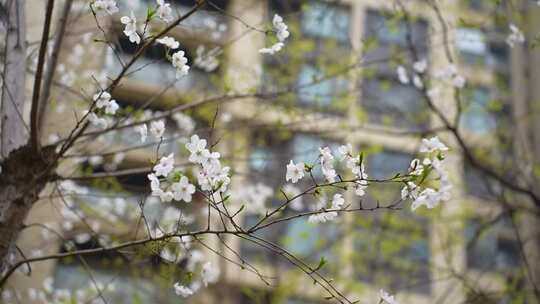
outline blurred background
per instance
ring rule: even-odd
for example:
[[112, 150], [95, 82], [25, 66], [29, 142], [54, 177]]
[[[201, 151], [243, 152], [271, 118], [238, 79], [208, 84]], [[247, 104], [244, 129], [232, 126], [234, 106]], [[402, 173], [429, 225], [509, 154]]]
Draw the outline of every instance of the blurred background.
[[[184, 104], [226, 94], [249, 95], [220, 102], [207, 103], [167, 119], [165, 140], [160, 146], [160, 154], [174, 152], [179, 164], [186, 163], [185, 143], [192, 133], [207, 139], [233, 169], [232, 196], [247, 207], [238, 217], [245, 227], [255, 224], [263, 214], [249, 204], [277, 207], [282, 201], [288, 160], [316, 163], [321, 145], [335, 149], [346, 142], [364, 153], [367, 172], [374, 179], [386, 179], [406, 173], [423, 137], [436, 135], [450, 147], [447, 159], [453, 185], [451, 200], [434, 209], [411, 211], [408, 203], [400, 203], [398, 208], [346, 213], [335, 222], [315, 224], [302, 217], [260, 230], [257, 235], [276, 244], [314, 267], [326, 260], [320, 271], [346, 294], [365, 303], [378, 303], [378, 290], [382, 288], [396, 294], [401, 303], [539, 303], [537, 287], [540, 279], [540, 205], [510, 186], [505, 180], [538, 192], [540, 145], [538, 112], [540, 108], [540, 54], [536, 48], [540, 9], [532, 0], [415, 0], [389, 1], [355, 0], [213, 0], [167, 35], [178, 39], [191, 67], [189, 75], [178, 80], [161, 44], [149, 47], [112, 94], [132, 121]], [[3, 303], [324, 303], [325, 292], [280, 253], [237, 237], [227, 236], [155, 244], [107, 253], [39, 262], [14, 274], [2, 294]], [[134, 129], [126, 128], [88, 139], [66, 159], [60, 169], [78, 177], [52, 185], [32, 210], [18, 245], [29, 256], [96, 248], [179, 227], [186, 231], [204, 228], [206, 209], [203, 196], [196, 196], [193, 202], [164, 204], [148, 193], [149, 160], [156, 154], [156, 145], [141, 145]], [[57, 81], [46, 133], [52, 143], [68, 133], [73, 110], [84, 108], [95, 87], [116, 76], [138, 48], [122, 33], [121, 17], [133, 11], [142, 24], [152, 0], [118, 0], [120, 12], [95, 19], [87, 1], [74, 1]], [[220, 280], [187, 300], [174, 294], [173, 283], [188, 276], [200, 254], [220, 266]], [[344, 199], [352, 208], [390, 205], [400, 200], [400, 184], [370, 184], [363, 199], [348, 193]], [[260, 54], [258, 50], [275, 42], [273, 35], [265, 35], [275, 14], [282, 16], [291, 33], [282, 51], [272, 56]], [[26, 1], [29, 49], [37, 51], [43, 19], [44, 1]], [[466, 82], [463, 86], [437, 85], [437, 76], [453, 65]], [[425, 59], [430, 77], [420, 85], [413, 83], [413, 64]], [[317, 199], [306, 195], [301, 202], [282, 211], [282, 218], [307, 210]], [[180, 16], [196, 4], [193, 0], [170, 0], [174, 13]], [[426, 93], [433, 99], [434, 106], [455, 124], [461, 143], [426, 100]], [[510, 24], [515, 24], [525, 34], [525, 43], [509, 43]], [[401, 65], [411, 75], [408, 82], [401, 81], [396, 70]], [[164, 23], [150, 22], [148, 31], [164, 28]], [[232, 264], [214, 253], [215, 251], [237, 262]], [[263, 275], [244, 270], [253, 266]], [[321, 179], [321, 172], [314, 171], [314, 179]], [[298, 188], [310, 186], [306, 179]]]

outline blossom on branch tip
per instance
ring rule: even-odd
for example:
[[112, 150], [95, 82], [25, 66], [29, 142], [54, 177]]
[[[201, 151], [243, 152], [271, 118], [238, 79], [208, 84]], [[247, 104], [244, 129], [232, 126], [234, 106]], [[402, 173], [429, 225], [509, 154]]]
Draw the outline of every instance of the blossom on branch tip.
[[195, 186], [189, 183], [189, 181], [187, 177], [186, 176], [182, 176], [179, 182], [175, 183], [173, 183], [171, 187], [173, 191], [175, 201], [180, 201], [182, 200], [186, 202], [191, 202], [193, 193], [195, 193]]
[[158, 164], [154, 166], [153, 170], [154, 170], [157, 177], [162, 176], [167, 177], [174, 167], [174, 155], [175, 154], [171, 153], [167, 156], [161, 158]]
[[209, 283], [213, 283], [217, 282], [218, 278], [219, 278], [220, 272], [219, 268], [215, 267], [211, 262], [205, 262], [202, 267], [201, 272], [201, 278], [204, 285], [205, 286], [209, 285], [207, 284]]
[[139, 134], [141, 139], [141, 142], [144, 143], [146, 141], [148, 132], [146, 124], [141, 124], [143, 125], [140, 125], [135, 128], [136, 130]]
[[379, 292], [379, 296], [381, 300], [382, 300], [384, 304], [399, 304], [398, 302], [393, 295], [391, 295], [385, 291], [381, 289]]
[[156, 121], [152, 121], [150, 125], [150, 133], [156, 138], [161, 138], [163, 135], [165, 131], [165, 122], [162, 120], [158, 120]]
[[164, 2], [164, 0], [158, 0], [156, 1], [158, 6], [156, 10], [158, 17], [167, 23], [168, 23], [174, 20], [173, 16], [172, 15], [172, 8], [171, 8], [169, 3]]
[[190, 68], [187, 64], [188, 60], [185, 56], [185, 52], [183, 51], [178, 51], [172, 55], [172, 63], [173, 65], [176, 69], [176, 78], [178, 79], [184, 76], [188, 75], [189, 70]]
[[398, 66], [396, 70], [398, 77], [399, 82], [402, 84], [408, 84], [410, 81], [408, 76], [407, 73], [406, 69], [402, 66]]
[[286, 181], [292, 181], [290, 182], [295, 183], [297, 182], [304, 177], [304, 163], [300, 162], [296, 164], [294, 164], [293, 160], [290, 160], [290, 162], [286, 167], [287, 171], [286, 172]]
[[155, 41], [166, 46], [171, 49], [175, 49], [179, 47], [179, 42], [177, 41], [172, 37], [165, 36]]
[[175, 294], [176, 292], [176, 294], [185, 298], [190, 296], [194, 294], [194, 291], [190, 288], [180, 284], [179, 282], [178, 282], [174, 284]]
[[111, 15], [119, 11], [118, 7], [117, 6], [116, 1], [112, 0], [95, 0], [95, 1], [91, 3], [91, 7], [95, 12], [97, 15], [101, 15], [105, 13], [107, 13]]
[[426, 138], [422, 139], [422, 143], [420, 147], [419, 151], [423, 153], [430, 153], [436, 151], [447, 151], [449, 148], [445, 145], [439, 140], [437, 136], [434, 136], [434, 137], [427, 139]]
[[124, 16], [120, 18], [121, 23], [125, 25], [124, 34], [129, 38], [130, 42], [138, 44], [140, 43], [140, 37], [137, 32], [136, 18], [134, 15], [133, 11], [131, 11], [131, 16]]
[[275, 31], [278, 41], [269, 48], [263, 48], [259, 50], [260, 53], [273, 55], [281, 50], [284, 46], [284, 42], [290, 35], [288, 30], [288, 26], [283, 22], [283, 18], [279, 15], [275, 14], [272, 21], [274, 31]]
[[511, 32], [506, 39], [506, 43], [511, 47], [513, 48], [516, 44], [521, 44], [525, 42], [525, 36], [517, 26], [513, 24], [509, 24], [509, 28]]
[[189, 157], [189, 161], [193, 163], [201, 163], [206, 160], [205, 159], [207, 155], [208, 157], [209, 152], [206, 148], [207, 141], [204, 139], [200, 139], [198, 135], [192, 135], [190, 139], [190, 142], [186, 143], [185, 147], [191, 154]]

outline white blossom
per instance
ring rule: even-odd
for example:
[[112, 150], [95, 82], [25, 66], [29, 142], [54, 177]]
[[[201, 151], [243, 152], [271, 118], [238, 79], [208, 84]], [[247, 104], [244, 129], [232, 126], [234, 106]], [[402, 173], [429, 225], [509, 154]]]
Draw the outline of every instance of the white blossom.
[[190, 139], [190, 142], [185, 145], [187, 150], [190, 151], [191, 154], [189, 158], [189, 161], [195, 163], [201, 163], [205, 160], [206, 156], [205, 158], [206, 151], [209, 155], [210, 154], [208, 150], [206, 148], [207, 141], [204, 139], [200, 139], [198, 135], [192, 135]]
[[381, 289], [379, 292], [379, 296], [382, 301], [384, 301], [384, 304], [399, 304], [398, 302], [393, 295], [391, 295], [385, 291]]
[[164, 120], [159, 120], [155, 121], [152, 121], [150, 125], [150, 133], [156, 138], [161, 138], [163, 135], [165, 131], [165, 124]]
[[115, 100], [110, 100], [110, 102], [106, 105], [105, 109], [105, 113], [113, 115], [117, 113], [116, 112], [119, 108], [119, 106]]
[[273, 55], [278, 52], [284, 47], [284, 43], [280, 42], [277, 42], [270, 47], [268, 48], [262, 48], [258, 51], [262, 54], [266, 54]]
[[95, 102], [96, 108], [100, 109], [107, 106], [110, 102], [111, 100], [111, 96], [109, 92], [103, 91], [103, 92], [95, 94], [93, 97], [93, 99]]
[[218, 278], [219, 278], [220, 272], [219, 268], [215, 267], [211, 262], [205, 262], [202, 267], [201, 272], [201, 278], [203, 282], [203, 283], [206, 287], [209, 283], [213, 283], [217, 282]]
[[342, 161], [352, 157], [352, 146], [349, 142], [347, 145], [343, 145], [338, 148], [338, 152], [339, 152], [341, 156], [340, 159]]
[[290, 35], [288, 30], [288, 26], [283, 22], [283, 18], [279, 15], [275, 14], [272, 21], [274, 31], [275, 31], [278, 41], [269, 48], [263, 48], [258, 51], [263, 54], [268, 54], [272, 55], [280, 51], [284, 46], [284, 42]]
[[179, 47], [179, 42], [177, 41], [172, 37], [165, 36], [161, 38], [156, 40], [159, 43], [165, 45], [169, 48], [171, 49], [175, 49]]
[[101, 15], [105, 13], [107, 13], [111, 15], [115, 13], [119, 10], [117, 6], [116, 1], [112, 0], [95, 0], [91, 5], [92, 9], [96, 12], [97, 15]]
[[167, 177], [174, 167], [174, 155], [175, 154], [171, 153], [167, 156], [161, 158], [159, 163], [158, 164], [154, 166], [153, 170], [154, 170], [157, 177], [162, 176]]
[[195, 192], [195, 186], [189, 183], [189, 181], [187, 177], [186, 176], [182, 176], [179, 182], [175, 183], [173, 183], [171, 187], [173, 191], [174, 197], [174, 199], [178, 201], [182, 200], [186, 202], [191, 202], [193, 193]]
[[121, 23], [125, 25], [124, 34], [129, 38], [130, 42], [132, 42], [138, 44], [140, 43], [140, 37], [137, 32], [136, 18], [134, 15], [133, 11], [131, 11], [131, 16], [124, 16], [120, 18]]
[[143, 124], [136, 127], [136, 130], [139, 134], [141, 138], [141, 142], [144, 143], [146, 141], [148, 132], [146, 124]]
[[176, 292], [176, 294], [185, 298], [190, 296], [194, 294], [193, 290], [188, 287], [179, 284], [181, 283], [178, 282], [174, 284], [175, 294]]
[[171, 8], [169, 3], [164, 2], [164, 0], [157, 0], [158, 8], [157, 6], [156, 12], [159, 18], [168, 23], [174, 20], [174, 18], [172, 15], [172, 8]]
[[184, 76], [188, 75], [189, 70], [190, 68], [187, 64], [188, 60], [185, 56], [185, 52], [180, 50], [172, 55], [172, 63], [175, 68], [176, 68], [176, 78], [178, 79]]
[[287, 171], [286, 172], [286, 181], [292, 181], [290, 182], [295, 183], [297, 182], [304, 177], [304, 163], [300, 162], [296, 164], [294, 164], [293, 160], [290, 160], [290, 162], [286, 167]]
[[334, 156], [333, 156], [329, 147], [325, 147], [323, 148], [319, 148], [320, 154], [320, 159], [321, 169], [327, 181], [327, 182], [331, 183], [335, 182], [335, 177], [336, 179], [337, 175], [336, 171], [333, 166]]
[[425, 59], [423, 59], [418, 61], [413, 64], [413, 68], [417, 73], [422, 74], [426, 71], [427, 67], [427, 60]]
[[422, 139], [422, 142], [419, 151], [423, 153], [430, 153], [436, 151], [447, 151], [448, 147], [445, 145], [439, 140], [437, 136], [435, 136], [427, 140], [426, 138]]
[[402, 66], [398, 66], [396, 70], [398, 77], [399, 82], [402, 84], [408, 84], [410, 81], [408, 76], [407, 73], [406, 69]]
[[[326, 208], [327, 205], [325, 196], [322, 196], [319, 201], [315, 207], [315, 211], [320, 211], [319, 213], [313, 214], [308, 217], [308, 222], [315, 223], [322, 223], [334, 220], [339, 214], [335, 211], [327, 211]], [[331, 210], [338, 210], [342, 208], [345, 202], [342, 194], [337, 193], [339, 194], [335, 194], [331, 202], [330, 207]]]
[[287, 38], [288, 38], [290, 34], [287, 26], [284, 22], [282, 17], [276, 14], [275, 14], [272, 21], [274, 29], [275, 29], [276, 33], [276, 35], [279, 41], [282, 42]]
[[415, 74], [413, 77], [413, 83], [416, 88], [421, 89], [422, 89], [424, 85], [423, 84], [422, 80], [421, 80], [420, 76], [419, 76]]
[[506, 43], [511, 47], [513, 47], [517, 44], [521, 44], [524, 43], [525, 39], [524, 35], [521, 31], [517, 26], [513, 24], [509, 24], [509, 28], [511, 32], [506, 39]]

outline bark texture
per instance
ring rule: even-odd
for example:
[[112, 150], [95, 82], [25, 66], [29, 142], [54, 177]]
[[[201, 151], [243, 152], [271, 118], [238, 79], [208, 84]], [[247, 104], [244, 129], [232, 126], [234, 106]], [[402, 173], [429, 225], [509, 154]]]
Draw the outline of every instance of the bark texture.
[[50, 172], [54, 172], [56, 168], [55, 164], [56, 158], [55, 147], [49, 146], [42, 149], [41, 155], [35, 154], [28, 144], [13, 151], [3, 163], [3, 171], [0, 177], [0, 271], [7, 267], [9, 254], [15, 242], [20, 231], [23, 227], [24, 220], [33, 204], [37, 201], [41, 192], [50, 178]]
[[24, 132], [26, 127], [23, 118], [23, 113], [25, 97], [24, 93], [25, 89], [26, 67], [26, 39], [25, 0], [9, 0], [6, 2], [7, 10], [7, 29], [6, 33], [4, 55], [5, 53], [3, 77], [1, 115], [1, 140], [0, 153], [3, 159], [13, 150], [21, 146], [26, 143], [28, 134]]

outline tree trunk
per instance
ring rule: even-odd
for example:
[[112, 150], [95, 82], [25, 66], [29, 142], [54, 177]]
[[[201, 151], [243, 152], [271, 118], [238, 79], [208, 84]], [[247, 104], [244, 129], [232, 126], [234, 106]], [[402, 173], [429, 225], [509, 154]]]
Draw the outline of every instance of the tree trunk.
[[50, 172], [54, 172], [56, 168], [55, 163], [56, 159], [55, 146], [49, 146], [43, 148], [41, 154], [35, 154], [29, 145], [25, 145], [11, 152], [9, 156], [3, 163], [3, 171], [0, 175], [0, 272], [8, 266], [8, 258], [10, 251], [13, 247], [19, 232], [23, 227], [23, 223], [30, 209], [38, 199], [40, 193], [50, 179]]
[[2, 103], [0, 108], [1, 122], [1, 140], [0, 152], [2, 159], [2, 172], [0, 176], [0, 271], [7, 267], [8, 255], [16, 240], [28, 212], [46, 183], [45, 179], [52, 165], [54, 149], [50, 148], [41, 155], [35, 155], [26, 144], [28, 140], [28, 134], [23, 116], [25, 97], [26, 59], [26, 33], [25, 0], [5, 0], [6, 26], [2, 96]]
[[25, 131], [25, 123], [23, 117], [25, 97], [24, 94], [25, 89], [26, 67], [26, 33], [25, 4], [25, 0], [7, 0], [7, 23], [4, 54], [4, 64], [2, 94], [2, 102], [0, 111], [1, 115], [1, 140], [0, 153], [2, 158], [6, 158], [10, 152], [26, 143], [28, 134]]

